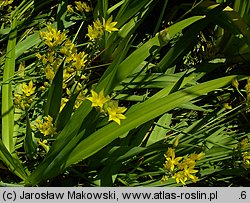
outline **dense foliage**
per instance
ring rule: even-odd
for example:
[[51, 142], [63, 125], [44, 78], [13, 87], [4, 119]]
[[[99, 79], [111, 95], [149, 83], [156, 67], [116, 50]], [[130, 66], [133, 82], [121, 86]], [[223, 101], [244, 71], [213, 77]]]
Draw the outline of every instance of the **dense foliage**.
[[237, 1], [217, 0], [162, 1], [158, 0], [91, 0], [79, 1], [61, 0], [57, 1], [13, 0], [2, 0], [0, 4], [0, 26], [1, 127], [0, 154], [1, 185], [44, 186], [217, 186], [249, 186], [250, 158], [250, 115], [250, 78], [249, 74], [250, 50], [250, 4], [248, 0]]

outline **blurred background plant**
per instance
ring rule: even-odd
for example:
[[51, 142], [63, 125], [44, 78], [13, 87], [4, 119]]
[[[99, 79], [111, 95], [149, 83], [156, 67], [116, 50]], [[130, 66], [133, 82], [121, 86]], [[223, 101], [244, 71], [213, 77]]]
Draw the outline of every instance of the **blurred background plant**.
[[249, 42], [250, 44], [249, 15], [250, 4], [247, 0], [237, 1], [216, 1], [202, 0], [174, 1], [144, 0], [52, 1], [16, 0], [0, 2], [0, 28], [1, 126], [0, 155], [1, 185], [56, 186], [249, 186], [250, 150], [249, 114], [250, 82], [248, 68], [250, 59]]

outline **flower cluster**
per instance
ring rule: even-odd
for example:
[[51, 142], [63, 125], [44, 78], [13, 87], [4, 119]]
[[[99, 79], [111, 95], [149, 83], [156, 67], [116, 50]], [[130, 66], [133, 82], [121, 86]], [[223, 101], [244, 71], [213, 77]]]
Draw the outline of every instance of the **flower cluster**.
[[112, 16], [106, 21], [103, 17], [102, 22], [98, 19], [95, 22], [94, 20], [92, 27], [90, 24], [88, 27], [88, 32], [87, 36], [88, 36], [90, 40], [93, 40], [101, 38], [105, 30], [106, 31], [110, 33], [114, 31], [119, 31], [117, 30], [119, 29], [114, 26], [118, 23], [116, 22], [112, 22]]
[[36, 124], [37, 123], [35, 127], [45, 136], [54, 136], [52, 135], [56, 134], [56, 127], [54, 127], [53, 120], [54, 119], [50, 116], [46, 116], [41, 120], [43, 121], [39, 120], [36, 120]]
[[75, 2], [75, 7], [74, 7], [71, 5], [67, 5], [67, 12], [71, 14], [74, 13], [74, 8], [78, 11], [82, 13], [87, 12], [87, 13], [91, 11], [92, 11], [92, 7], [87, 4], [86, 2], [76, 1]]
[[92, 9], [86, 2], [76, 1], [75, 2], [76, 7], [75, 5], [76, 10], [80, 11], [81, 12], [85, 12], [83, 11], [88, 12], [92, 11]]
[[[74, 109], [77, 109], [86, 98], [85, 96], [87, 92], [87, 89], [83, 90], [82, 86], [81, 84], [76, 82], [75, 85], [75, 90], [78, 94], [76, 100], [75, 99]], [[72, 95], [73, 96], [69, 88], [66, 88], [66, 97], [63, 97], [61, 101], [60, 112], [62, 111], [66, 104], [69, 100], [68, 97], [69, 99]]]
[[14, 104], [21, 109], [24, 110], [30, 106], [30, 105], [33, 101], [34, 95], [35, 95], [35, 91], [36, 87], [33, 85], [33, 81], [31, 80], [28, 84], [24, 83], [23, 82], [19, 91], [20, 92], [14, 94], [15, 98], [14, 100]]
[[109, 116], [109, 121], [114, 121], [120, 125], [121, 124], [121, 120], [127, 118], [122, 114], [128, 109], [125, 107], [120, 107], [118, 106], [118, 102], [113, 100], [108, 96], [106, 96], [104, 95], [104, 91], [102, 90], [99, 94], [92, 90], [91, 91], [92, 96], [86, 98], [92, 102], [92, 107], [96, 107], [99, 111]]
[[78, 53], [74, 44], [69, 40], [65, 34], [58, 31], [50, 26], [48, 26], [48, 31], [40, 31], [40, 35], [44, 42], [48, 46], [48, 50], [43, 54], [38, 53], [37, 56], [41, 62], [44, 69], [45, 75], [48, 80], [52, 81], [59, 66], [63, 60], [63, 57], [65, 57], [65, 63], [66, 63], [64, 67], [66, 67], [63, 72], [64, 80], [63, 88], [67, 87], [66, 81], [73, 78], [72, 76], [78, 75], [82, 74], [80, 72], [83, 70], [87, 61], [87, 54], [83, 51]]
[[244, 152], [242, 153], [243, 161], [243, 167], [246, 169], [250, 169], [250, 153], [248, 152]]
[[186, 181], [191, 180], [192, 182], [196, 182], [199, 178], [195, 175], [198, 171], [199, 170], [195, 170], [196, 162], [196, 161], [201, 159], [205, 155], [202, 153], [197, 154], [195, 153], [191, 154], [185, 157], [176, 157], [175, 150], [175, 149], [170, 147], [164, 155], [166, 160], [164, 164], [163, 163], [163, 168], [166, 173], [167, 174], [162, 177], [162, 181], [166, 181], [171, 177], [175, 179], [176, 183], [177, 183], [181, 182], [184, 186], [186, 183]]
[[43, 39], [45, 44], [52, 49], [57, 47], [58, 46], [62, 44], [62, 42], [66, 40], [66, 35], [65, 33], [61, 33], [61, 31], [58, 31], [50, 26], [47, 26], [48, 31], [41, 31], [40, 34], [41, 38]]
[[242, 141], [238, 143], [238, 150], [240, 150], [241, 159], [241, 163], [243, 167], [247, 170], [248, 169], [250, 169], [250, 153], [249, 151], [245, 151], [249, 149], [250, 145], [249, 140], [248, 142], [248, 138], [245, 138], [241, 140]]
[[0, 9], [1, 11], [4, 7], [9, 5], [13, 3], [14, 0], [1, 0], [0, 3]]

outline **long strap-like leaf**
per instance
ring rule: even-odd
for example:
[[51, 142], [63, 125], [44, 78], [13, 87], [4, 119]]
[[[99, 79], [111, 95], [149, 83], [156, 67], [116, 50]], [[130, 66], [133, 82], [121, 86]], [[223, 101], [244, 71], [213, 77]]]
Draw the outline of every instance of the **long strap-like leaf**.
[[11, 31], [9, 37], [7, 49], [6, 59], [5, 61], [3, 78], [2, 95], [2, 139], [3, 143], [10, 153], [14, 151], [13, 133], [14, 127], [14, 116], [12, 88], [11, 78], [13, 77], [15, 69], [15, 49], [16, 45], [17, 29], [17, 20], [14, 16], [11, 25]]

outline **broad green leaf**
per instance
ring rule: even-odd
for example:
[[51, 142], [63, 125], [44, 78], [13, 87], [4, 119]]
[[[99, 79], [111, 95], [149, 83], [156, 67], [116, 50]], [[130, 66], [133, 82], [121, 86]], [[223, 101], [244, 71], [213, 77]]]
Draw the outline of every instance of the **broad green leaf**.
[[58, 115], [60, 109], [61, 103], [62, 94], [63, 88], [62, 89], [63, 79], [63, 67], [64, 61], [62, 61], [49, 89], [47, 100], [47, 102], [45, 106], [45, 115], [50, 115], [53, 119], [55, 121]]
[[17, 43], [16, 47], [16, 51], [15, 56], [16, 58], [20, 56], [26, 51], [32, 47], [38, 44], [42, 41], [39, 35], [39, 32], [35, 32], [35, 33], [29, 36], [25, 39], [22, 41], [18, 43]]
[[13, 132], [14, 128], [14, 108], [13, 104], [12, 85], [12, 77], [14, 76], [15, 68], [15, 50], [16, 46], [17, 30], [17, 21], [16, 17], [13, 17], [13, 19], [11, 23], [11, 31], [9, 37], [7, 48], [7, 52], [5, 62], [4, 68], [3, 79], [4, 84], [2, 86], [2, 113], [1, 111], [2, 117], [2, 139], [3, 143], [9, 152], [12, 153], [14, 150]]
[[161, 140], [166, 139], [166, 135], [169, 130], [168, 127], [170, 127], [172, 116], [172, 114], [166, 113], [159, 119], [154, 128], [147, 142], [147, 146], [151, 145]]
[[66, 104], [59, 114], [58, 119], [56, 121], [56, 127], [58, 131], [61, 131], [65, 126], [70, 119], [73, 112], [76, 99], [78, 95], [79, 94], [73, 94], [72, 96]]

